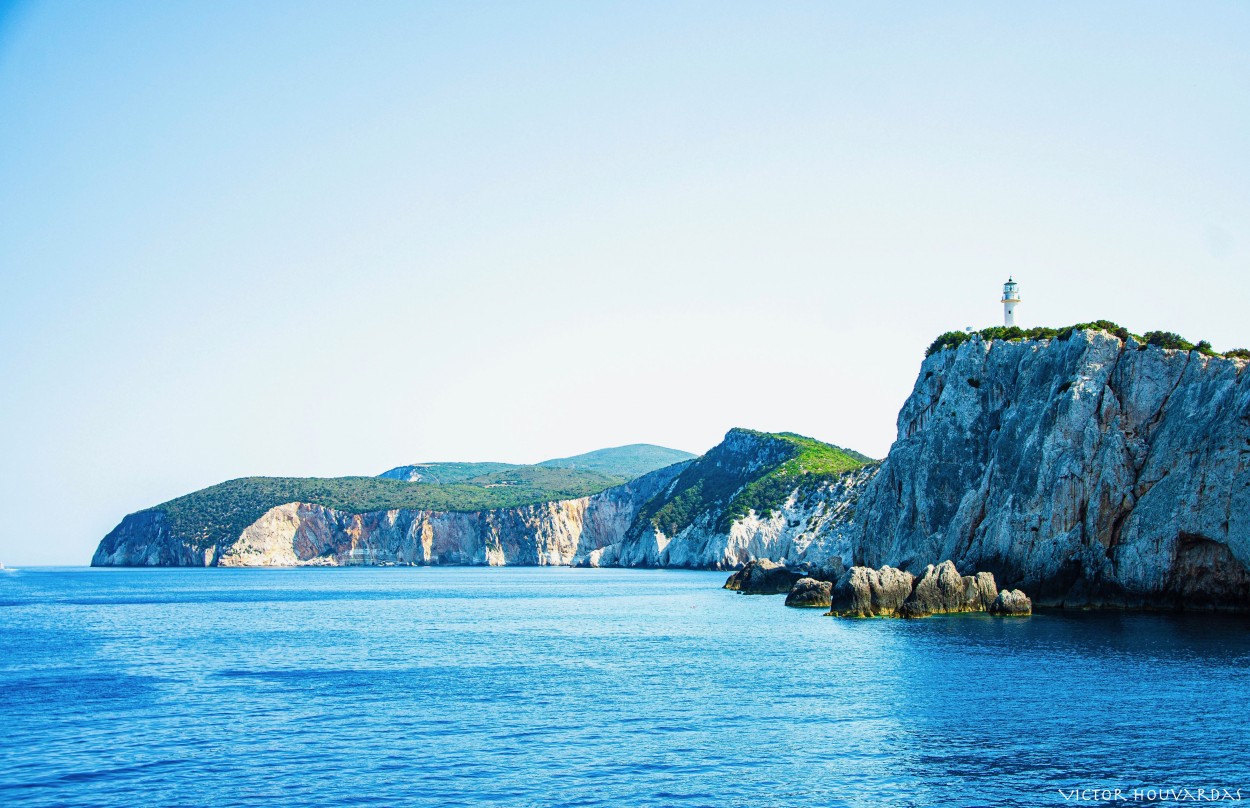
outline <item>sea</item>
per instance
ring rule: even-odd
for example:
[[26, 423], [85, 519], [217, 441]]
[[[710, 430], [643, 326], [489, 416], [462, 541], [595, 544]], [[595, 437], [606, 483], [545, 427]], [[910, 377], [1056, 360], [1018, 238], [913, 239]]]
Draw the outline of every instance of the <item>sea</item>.
[[367, 568], [321, 569], [25, 569], [0, 572], [0, 806], [970, 806], [1110, 805], [1250, 802], [1250, 621], [1228, 616], [1047, 612], [1027, 618], [951, 617], [845, 620], [785, 607], [781, 596], [748, 596], [721, 589], [726, 574], [696, 571], [536, 568]]

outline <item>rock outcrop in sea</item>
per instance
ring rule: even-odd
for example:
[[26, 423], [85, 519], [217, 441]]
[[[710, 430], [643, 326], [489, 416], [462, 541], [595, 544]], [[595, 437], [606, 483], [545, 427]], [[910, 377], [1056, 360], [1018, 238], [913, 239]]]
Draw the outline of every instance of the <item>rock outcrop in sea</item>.
[[785, 605], [789, 607], [802, 608], [829, 608], [831, 604], [831, 595], [833, 583], [808, 577], [804, 577], [798, 580], [787, 594]]
[[1007, 616], [1026, 616], [1032, 614], [1032, 602], [1021, 590], [1017, 590], [1002, 590], [991, 604], [987, 610], [991, 614]]
[[783, 565], [766, 559], [748, 561], [742, 569], [730, 575], [723, 588], [738, 591], [744, 594], [781, 594], [789, 592], [802, 575]]
[[961, 575], [953, 563], [948, 560], [938, 565], [929, 565], [920, 578], [886, 565], [877, 570], [858, 566], [848, 569], [832, 588], [830, 595], [830, 615], [842, 617], [888, 617], [919, 618], [933, 615], [984, 612], [1003, 615], [1027, 615], [1031, 613], [1031, 603], [1028, 597], [1018, 590], [997, 590], [993, 575], [987, 572], [979, 572], [974, 575]]
[[886, 566], [878, 570], [860, 566], [854, 566], [845, 572], [832, 588], [830, 614], [837, 616], [859, 617], [892, 616], [897, 615], [912, 592], [915, 578], [911, 573]]

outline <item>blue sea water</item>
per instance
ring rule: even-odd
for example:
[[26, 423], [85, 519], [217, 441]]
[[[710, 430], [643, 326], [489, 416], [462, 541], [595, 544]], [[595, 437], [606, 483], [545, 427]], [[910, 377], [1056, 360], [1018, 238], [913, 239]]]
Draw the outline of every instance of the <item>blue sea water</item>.
[[1097, 793], [1066, 800], [1073, 788], [1168, 789], [1238, 789], [1250, 801], [1250, 624], [1245, 619], [1165, 615], [1043, 614], [1022, 620], [969, 616], [917, 620], [838, 620], [784, 607], [781, 598], [744, 596], [722, 590], [720, 573], [546, 568], [352, 568], [291, 570], [169, 569], [132, 570], [44, 569], [0, 573], [0, 804], [33, 806], [264, 805], [872, 806], [1117, 804]]

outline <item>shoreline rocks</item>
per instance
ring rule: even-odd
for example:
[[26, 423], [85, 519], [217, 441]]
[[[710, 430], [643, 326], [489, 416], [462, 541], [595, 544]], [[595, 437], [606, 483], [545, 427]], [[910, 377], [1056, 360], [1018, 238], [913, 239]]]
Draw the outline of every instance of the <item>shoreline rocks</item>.
[[1027, 616], [1032, 614], [1032, 603], [1025, 593], [1017, 589], [1012, 591], [1002, 590], [987, 610], [991, 614], [1005, 616]]
[[724, 589], [735, 590], [743, 594], [784, 594], [789, 592], [802, 576], [784, 565], [765, 559], [748, 561], [742, 568], [731, 575], [723, 586]]
[[[1026, 616], [1032, 614], [1032, 604], [1027, 595], [1019, 590], [997, 590], [993, 575], [987, 571], [965, 576], [960, 574], [952, 561], [948, 560], [938, 565], [929, 565], [919, 578], [908, 572], [887, 566], [876, 569], [858, 566], [848, 569], [830, 589], [828, 615], [839, 617], [890, 617], [917, 618], [940, 614], [979, 613], [1007, 616]], [[787, 600], [787, 605], [805, 605], [815, 582], [804, 578], [802, 589], [796, 584]]]
[[790, 590], [785, 601], [785, 606], [799, 608], [830, 608], [831, 602], [832, 582], [806, 577], [798, 580]]
[[987, 611], [997, 595], [996, 585], [992, 574], [985, 572], [978, 573], [974, 576], [961, 576], [953, 563], [948, 560], [939, 565], [929, 565], [900, 611], [902, 617], [921, 617], [938, 614]]
[[912, 591], [915, 578], [912, 574], [892, 567], [884, 566], [878, 570], [865, 567], [853, 567], [846, 571], [832, 588], [830, 615], [854, 617], [893, 616], [900, 610]]

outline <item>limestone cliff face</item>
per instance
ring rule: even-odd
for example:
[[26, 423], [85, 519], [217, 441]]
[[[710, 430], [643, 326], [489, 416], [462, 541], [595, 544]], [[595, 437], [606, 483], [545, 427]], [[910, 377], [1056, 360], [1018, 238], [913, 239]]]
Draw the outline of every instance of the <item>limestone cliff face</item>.
[[992, 571], [1004, 587], [1020, 587], [1042, 605], [1247, 609], [1250, 605], [1250, 396], [1245, 360], [1207, 357], [1195, 352], [1142, 347], [1100, 331], [1078, 331], [1068, 340], [970, 342], [929, 356], [898, 419], [898, 439], [860, 498], [852, 540], [854, 563], [916, 570], [949, 559], [962, 568]]
[[231, 542], [201, 552], [171, 539], [161, 526], [163, 514], [156, 510], [130, 515], [101, 544], [92, 563], [98, 566], [289, 566], [370, 564], [565, 565], [621, 537], [640, 509], [681, 471], [682, 463], [588, 497], [470, 513], [404, 509], [351, 514], [314, 504], [295, 502], [273, 507]]
[[876, 471], [875, 465], [845, 474], [810, 491], [794, 488], [779, 509], [760, 514], [753, 511], [733, 521], [725, 531], [719, 527], [721, 510], [713, 509], [700, 513], [692, 524], [669, 537], [651, 523], [639, 522], [617, 542], [590, 553], [583, 562], [590, 566], [668, 567], [726, 570], [740, 568], [750, 561], [765, 559], [793, 566], [806, 565], [822, 568], [840, 568], [852, 554], [856, 506], [859, 492]]

